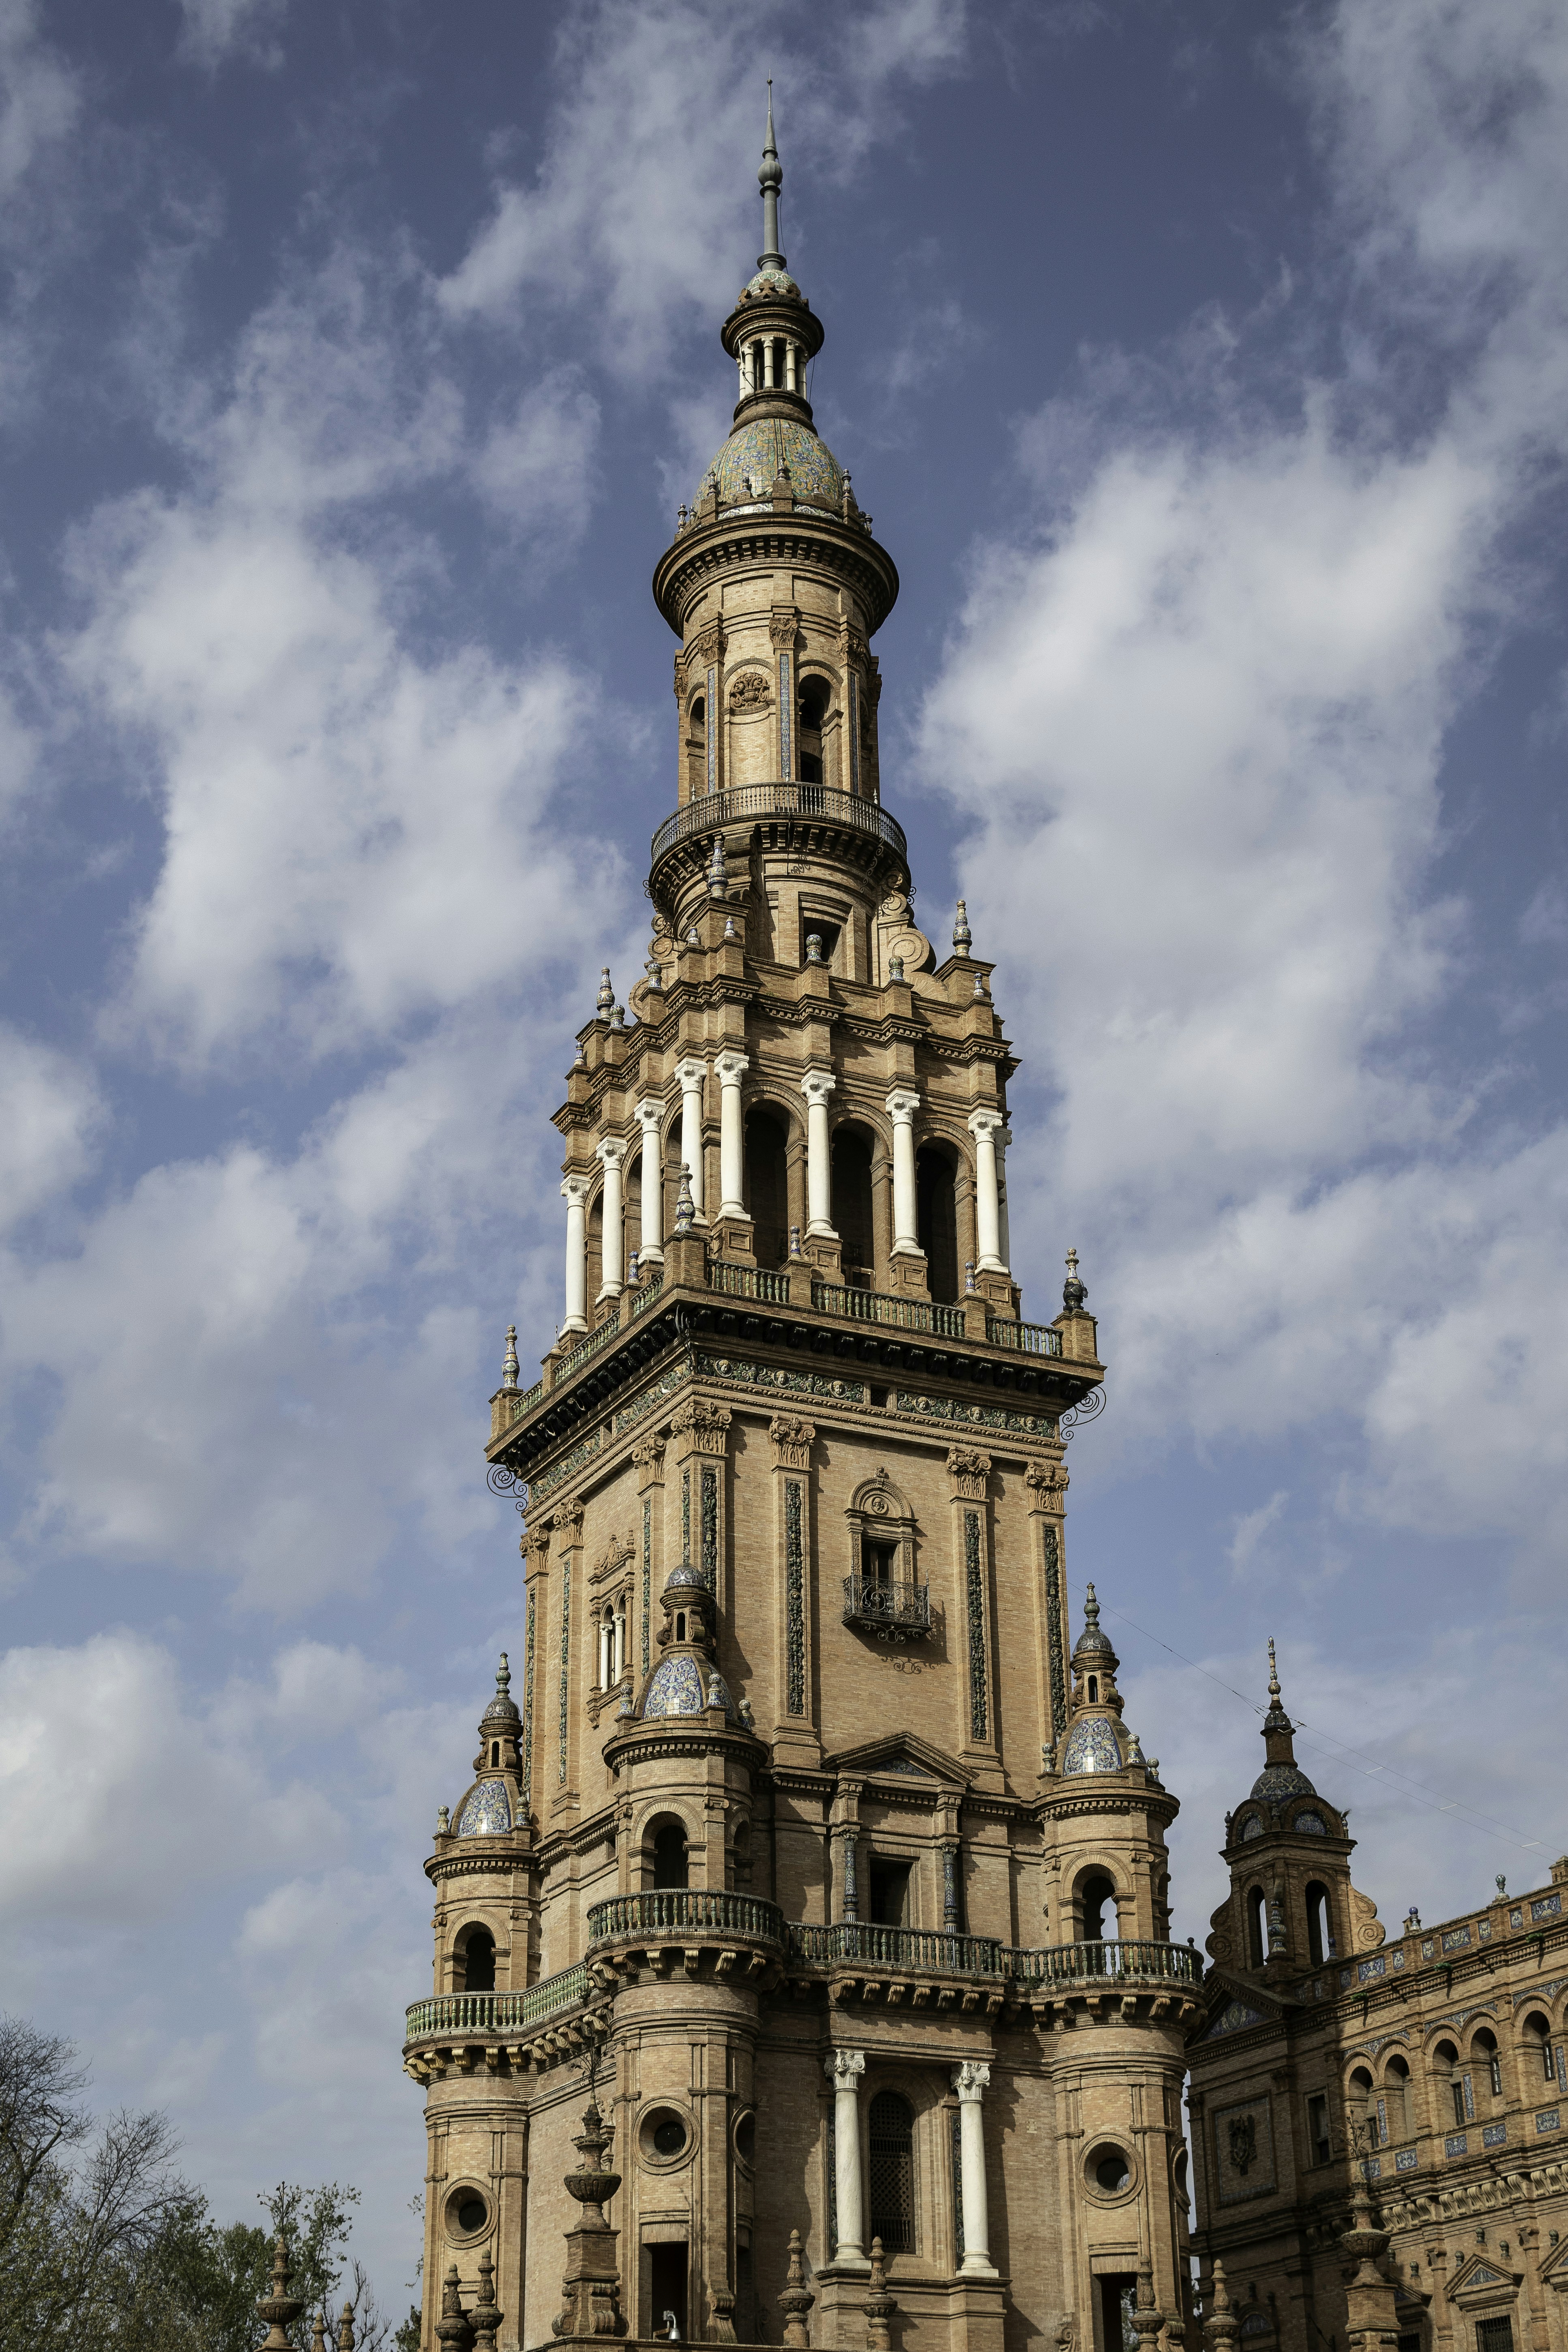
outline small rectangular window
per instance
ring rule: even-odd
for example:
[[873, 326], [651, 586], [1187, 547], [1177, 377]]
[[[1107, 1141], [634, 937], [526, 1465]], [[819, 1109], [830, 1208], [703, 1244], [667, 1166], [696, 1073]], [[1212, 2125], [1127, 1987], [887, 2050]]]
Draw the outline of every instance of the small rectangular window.
[[1510, 2318], [1506, 2315], [1482, 2318], [1477, 2321], [1477, 2352], [1513, 2352], [1513, 2341]]
[[1332, 2159], [1327, 2095], [1313, 2095], [1309, 2097], [1307, 2103], [1311, 2163], [1318, 2165], [1326, 2164]]
[[897, 1567], [899, 1548], [897, 1544], [872, 1540], [868, 1537], [863, 1543], [863, 1575], [868, 1581], [883, 1588], [889, 1587], [894, 1580]]

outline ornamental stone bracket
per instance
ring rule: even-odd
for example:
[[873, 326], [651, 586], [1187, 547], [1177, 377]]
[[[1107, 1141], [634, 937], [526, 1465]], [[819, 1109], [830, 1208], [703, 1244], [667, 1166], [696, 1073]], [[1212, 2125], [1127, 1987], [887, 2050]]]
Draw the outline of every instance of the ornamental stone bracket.
[[770, 1423], [770, 1436], [774, 1445], [774, 1467], [805, 1474], [810, 1467], [810, 1450], [816, 1433], [815, 1423], [794, 1416], [777, 1416]]

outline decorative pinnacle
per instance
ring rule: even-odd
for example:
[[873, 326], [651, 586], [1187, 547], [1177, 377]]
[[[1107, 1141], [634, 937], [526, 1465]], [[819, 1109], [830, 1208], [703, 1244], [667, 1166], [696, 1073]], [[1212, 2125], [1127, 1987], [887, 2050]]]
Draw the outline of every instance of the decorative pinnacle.
[[783, 175], [775, 142], [772, 98], [773, 81], [768, 77], [767, 120], [763, 161], [758, 175], [763, 194], [764, 250], [758, 257], [759, 268], [784, 268], [785, 258], [779, 249], [778, 199]]
[[1268, 1643], [1269, 1667], [1268, 1693], [1271, 1700], [1278, 1702], [1282, 1696], [1278, 1677], [1275, 1642], [1273, 1637], [1269, 1637]]
[[609, 968], [605, 966], [602, 970], [601, 981], [596, 999], [596, 1010], [601, 1016], [608, 1016], [613, 1010], [615, 1003], [614, 992], [611, 983]]
[[676, 1232], [681, 1235], [690, 1234], [695, 1218], [695, 1208], [691, 1190], [689, 1167], [684, 1163], [681, 1167], [676, 1213]]
[[498, 1696], [504, 1697], [508, 1695], [510, 1688], [510, 1670], [508, 1654], [504, 1650], [500, 1654], [496, 1680]]
[[1093, 1582], [1087, 1583], [1084, 1614], [1086, 1630], [1099, 1628], [1100, 1609]]
[[506, 1348], [503, 1367], [503, 1387], [516, 1390], [520, 1368], [516, 1344], [516, 1326], [509, 1326], [506, 1336]]
[[1079, 1258], [1076, 1248], [1071, 1248], [1067, 1255], [1068, 1277], [1063, 1289], [1063, 1304], [1066, 1311], [1074, 1315], [1081, 1311], [1088, 1296], [1087, 1286], [1082, 1283], [1079, 1274]]
[[958, 900], [952, 936], [952, 943], [955, 953], [966, 954], [972, 944], [972, 934], [967, 919], [965, 900], [962, 898]]

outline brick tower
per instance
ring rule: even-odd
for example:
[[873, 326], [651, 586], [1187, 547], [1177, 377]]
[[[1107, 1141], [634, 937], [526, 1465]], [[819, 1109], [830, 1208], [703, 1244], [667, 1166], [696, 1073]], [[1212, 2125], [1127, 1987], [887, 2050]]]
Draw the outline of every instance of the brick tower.
[[532, 1388], [520, 1388], [514, 1347], [491, 1408], [490, 1480], [525, 1512], [521, 1640], [481, 1725], [476, 1779], [436, 1839], [435, 1996], [410, 2010], [405, 2064], [427, 2090], [426, 2347], [458, 2338], [491, 2261], [502, 2350], [597, 2335], [801, 2344], [886, 2344], [993, 2352], [1036, 2343], [1112, 2352], [1188, 2324], [1180, 2088], [1197, 1956], [1169, 1942], [1165, 1833], [1177, 1807], [1121, 1718], [1115, 1655], [1090, 1596], [1076, 1646], [1068, 1625], [1063, 1536], [1068, 1425], [1098, 1411], [1102, 1367], [1075, 1258], [1054, 1320], [1026, 1322], [1010, 1267], [1004, 1166], [1011, 1055], [962, 907], [944, 958], [916, 924], [904, 835], [880, 802], [875, 635], [898, 593], [895, 568], [814, 425], [806, 383], [824, 331], [779, 253], [772, 110], [762, 170], [765, 252], [721, 331], [740, 381], [734, 425], [654, 572], [655, 600], [676, 635], [677, 805], [652, 842], [652, 945], [626, 1018], [605, 979], [555, 1118], [564, 1138], [565, 1324]]

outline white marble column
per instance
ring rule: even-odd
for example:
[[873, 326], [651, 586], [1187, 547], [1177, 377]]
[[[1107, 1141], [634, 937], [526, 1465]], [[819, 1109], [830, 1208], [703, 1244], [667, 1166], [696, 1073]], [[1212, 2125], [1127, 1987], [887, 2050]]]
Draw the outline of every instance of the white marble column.
[[886, 1097], [885, 1108], [893, 1122], [893, 1253], [920, 1255], [913, 1119], [920, 1108], [920, 1096], [912, 1089], [896, 1089]]
[[835, 2155], [837, 2245], [832, 2260], [837, 2264], [868, 2265], [863, 2245], [863, 2203], [858, 2086], [867, 2066], [864, 2053], [840, 2049], [830, 2052], [824, 2060], [825, 2071], [835, 2087]]
[[982, 1271], [999, 1272], [1005, 1271], [1000, 1253], [1000, 1214], [995, 1135], [1004, 1123], [997, 1113], [976, 1109], [966, 1122], [975, 1143], [975, 1198], [978, 1265]]
[[966, 2061], [952, 2070], [952, 2080], [960, 2100], [960, 2158], [964, 2247], [961, 2273], [994, 2277], [996, 2273], [989, 2253], [988, 2206], [981, 2097], [991, 2078], [989, 2063]]
[[700, 1223], [703, 1218], [703, 1146], [702, 1142], [703, 1093], [707, 1071], [705, 1062], [689, 1058], [679, 1065], [675, 1074], [681, 1091], [680, 1160], [689, 1171], [694, 1215]]
[[586, 1332], [586, 1206], [589, 1180], [574, 1174], [562, 1181], [561, 1192], [567, 1204], [565, 1258], [565, 1314], [563, 1330], [569, 1332]]
[[656, 1098], [644, 1098], [636, 1106], [636, 1116], [642, 1131], [640, 1193], [640, 1225], [639, 1265], [643, 1267], [663, 1265], [662, 1139], [663, 1104]]
[[628, 1146], [624, 1139], [606, 1138], [596, 1148], [596, 1155], [604, 1168], [601, 1229], [601, 1284], [595, 1303], [618, 1298], [625, 1286], [623, 1171]]
[[718, 1056], [715, 1066], [721, 1087], [721, 1192], [720, 1217], [751, 1221], [743, 1202], [743, 1139], [742, 1081], [751, 1064], [748, 1055], [726, 1050]]
[[837, 1083], [830, 1072], [813, 1068], [801, 1079], [801, 1090], [807, 1102], [807, 1235], [832, 1239], [837, 1238], [831, 1221], [831, 1165], [827, 1105]]
[[994, 1140], [997, 1165], [999, 1253], [1005, 1269], [1011, 1271], [1010, 1232], [1005, 1153], [1013, 1139], [1011, 1130], [1005, 1127], [997, 1131]]

